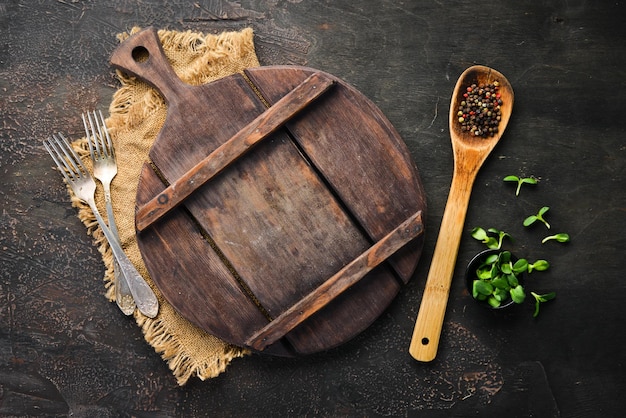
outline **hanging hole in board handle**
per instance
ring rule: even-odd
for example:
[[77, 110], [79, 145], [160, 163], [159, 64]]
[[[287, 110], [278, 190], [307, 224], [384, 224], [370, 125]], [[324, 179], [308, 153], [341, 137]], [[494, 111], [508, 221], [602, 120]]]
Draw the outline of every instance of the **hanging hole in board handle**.
[[148, 49], [143, 46], [138, 46], [132, 49], [132, 57], [134, 61], [138, 63], [142, 63], [146, 62], [149, 58], [150, 55]]

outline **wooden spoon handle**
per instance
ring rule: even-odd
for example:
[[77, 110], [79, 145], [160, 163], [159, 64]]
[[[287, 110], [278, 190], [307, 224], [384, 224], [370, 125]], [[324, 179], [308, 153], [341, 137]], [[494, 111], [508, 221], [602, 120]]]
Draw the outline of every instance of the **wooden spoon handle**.
[[409, 350], [411, 356], [417, 360], [427, 362], [433, 360], [436, 355], [447, 304], [450, 287], [472, 188], [476, 172], [463, 172], [457, 173], [455, 169], [450, 191], [444, 212], [441, 226], [425, 287]]

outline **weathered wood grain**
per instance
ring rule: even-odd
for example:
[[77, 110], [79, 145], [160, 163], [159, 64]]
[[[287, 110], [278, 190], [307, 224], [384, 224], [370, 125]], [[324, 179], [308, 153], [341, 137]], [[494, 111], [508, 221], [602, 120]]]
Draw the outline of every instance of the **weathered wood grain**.
[[[426, 211], [425, 195], [417, 169], [403, 141], [395, 129], [377, 107], [352, 87], [343, 82], [337, 85], [332, 98], [324, 98], [302, 118], [296, 118], [287, 124], [291, 134], [350, 212], [368, 235], [371, 241], [378, 241], [417, 210]], [[292, 67], [281, 79], [281, 83], [272, 82], [271, 68], [246, 69], [246, 74], [254, 82], [265, 99], [271, 103], [275, 102], [304, 78], [310, 76], [312, 70], [304, 67]], [[418, 258], [412, 255], [420, 252], [424, 241], [417, 239], [390, 258], [390, 263], [403, 282], [407, 283], [415, 269]]]
[[[226, 142], [213, 151], [186, 173], [177, 179], [164, 190], [144, 205], [138, 209], [136, 217], [137, 230], [141, 231], [163, 216], [170, 210], [179, 204], [193, 192], [227, 167], [284, 124], [330, 88], [333, 83], [332, 79], [318, 73], [312, 75], [293, 90], [287, 94], [278, 102], [259, 116]], [[205, 135], [201, 120], [189, 129], [201, 129], [201, 135]], [[187, 100], [181, 96], [178, 100]], [[193, 132], [188, 136], [194, 136]]]
[[264, 327], [255, 333], [246, 341], [246, 345], [258, 350], [263, 350], [268, 346], [274, 343], [336, 298], [358, 282], [368, 273], [389, 258], [394, 253], [424, 232], [421, 211], [419, 211], [367, 250], [352, 261], [310, 293], [304, 297]]
[[[175, 279], [187, 283], [187, 292], [165, 286], [161, 290], [174, 307], [204, 329], [236, 345], [245, 345], [251, 327], [262, 328], [257, 319], [245, 321], [248, 309], [239, 310], [237, 303], [224, 303], [215, 283], [224, 280], [232, 295], [238, 281], [251, 298], [244, 306], [258, 305], [258, 311], [274, 319], [314, 290], [369, 247], [372, 237], [360, 232], [364, 226], [378, 233], [395, 229], [409, 208], [423, 211], [425, 204], [418, 173], [399, 137], [381, 113], [357, 92], [342, 85], [341, 81], [323, 73], [296, 67], [278, 67], [271, 78], [262, 78], [252, 89], [239, 74], [202, 86], [188, 86], [176, 78], [160, 47], [155, 30], [146, 29], [125, 41], [112, 55], [111, 62], [119, 69], [142, 78], [159, 90], [168, 104], [167, 118], [150, 152], [152, 163], [170, 186], [155, 193], [152, 184], [158, 176], [146, 172], [140, 180], [137, 222], [145, 227], [158, 218], [155, 200], [164, 199], [159, 205], [168, 212], [170, 197], [178, 204], [186, 197], [184, 204], [203, 234], [211, 239], [205, 242], [198, 234], [179, 234], [179, 228], [159, 224], [138, 233], [138, 241], [150, 273], [157, 283], [168, 283]], [[392, 273], [382, 268], [371, 275], [379, 278], [368, 285], [355, 286], [351, 296], [314, 316], [308, 315], [306, 326], [286, 336], [296, 353], [311, 353], [335, 347], [365, 329], [388, 305], [399, 290]], [[276, 130], [287, 118], [305, 120], [321, 106], [332, 108], [313, 120], [319, 131], [298, 132], [302, 143], [307, 137], [314, 142], [322, 135], [327, 137], [319, 146], [301, 150], [292, 142], [290, 131]], [[289, 84], [295, 80], [299, 81], [266, 111], [262, 98], [253, 96], [255, 91], [268, 89], [270, 84]], [[415, 246], [400, 257], [404, 266], [401, 277], [407, 281], [419, 258], [421, 246]], [[341, 155], [341, 159], [327, 159], [320, 176], [310, 161], [323, 159], [322, 154]], [[363, 172], [367, 181], [352, 181], [346, 175], [346, 166]], [[212, 253], [214, 258], [198, 263], [183, 254]], [[212, 271], [208, 266], [221, 261], [213, 253], [213, 245], [217, 247], [226, 267]], [[303, 105], [333, 84], [337, 85], [321, 99], [303, 109]], [[365, 223], [351, 211], [353, 207], [370, 210]], [[205, 298], [223, 310], [218, 316], [213, 309], [205, 309]], [[336, 197], [333, 185], [352, 193]], [[358, 155], [345, 148], [356, 142], [360, 148]], [[371, 298], [363, 291], [370, 291], [376, 303], [363, 303], [362, 298]], [[244, 155], [239, 155], [266, 136], [266, 140]], [[402, 174], [391, 179], [381, 174], [395, 171]], [[188, 249], [189, 237], [194, 237], [194, 251]], [[180, 267], [173, 269], [164, 268], [169, 263]], [[346, 112], [357, 121], [350, 124]], [[152, 194], [142, 191], [143, 187], [150, 187]], [[341, 327], [328, 327], [336, 321]], [[340, 130], [337, 138], [332, 129]]]

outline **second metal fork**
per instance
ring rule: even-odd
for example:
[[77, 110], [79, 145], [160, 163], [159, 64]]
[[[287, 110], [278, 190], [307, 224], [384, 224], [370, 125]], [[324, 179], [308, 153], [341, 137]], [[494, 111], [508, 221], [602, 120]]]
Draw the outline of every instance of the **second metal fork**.
[[122, 274], [127, 280], [138, 308], [145, 315], [152, 318], [158, 314], [159, 305], [156, 296], [128, 258], [100, 214], [96, 206], [94, 198], [96, 187], [96, 183], [82, 162], [65, 137], [60, 133], [44, 141], [44, 145], [68, 184], [72, 189], [76, 197], [88, 204], [94, 214], [99, 225], [110, 245], [114, 257], [118, 263]]
[[[113, 145], [101, 112], [99, 112], [99, 119], [94, 110], [92, 118], [92, 113], [82, 114], [82, 118], [93, 164], [93, 176], [102, 183], [109, 227], [118, 244], [121, 246], [121, 242], [118, 231], [113, 212], [110, 188], [111, 183], [117, 172], [117, 167]], [[120, 273], [120, 268], [116, 260], [114, 263], [114, 279], [115, 299], [118, 306], [123, 313], [130, 316], [134, 311], [136, 305], [131, 292], [127, 281]]]

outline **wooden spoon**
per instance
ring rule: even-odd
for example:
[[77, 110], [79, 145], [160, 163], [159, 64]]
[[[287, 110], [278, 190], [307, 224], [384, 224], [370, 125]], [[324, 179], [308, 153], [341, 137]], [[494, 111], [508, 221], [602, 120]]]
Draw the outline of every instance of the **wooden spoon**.
[[[507, 79], [500, 72], [485, 66], [473, 66], [464, 71], [459, 78], [454, 90], [450, 106], [449, 125], [454, 158], [454, 169], [451, 187], [444, 212], [441, 226], [416, 323], [409, 350], [412, 357], [420, 361], [432, 361], [436, 356], [451, 283], [473, 183], [481, 166], [500, 139], [508, 123], [513, 106], [514, 98], [513, 90]], [[457, 115], [459, 105], [468, 86], [472, 84], [489, 84], [497, 80], [500, 85], [499, 90], [503, 103], [501, 109], [501, 120], [498, 126], [499, 131], [495, 136], [484, 138], [462, 130]]]

